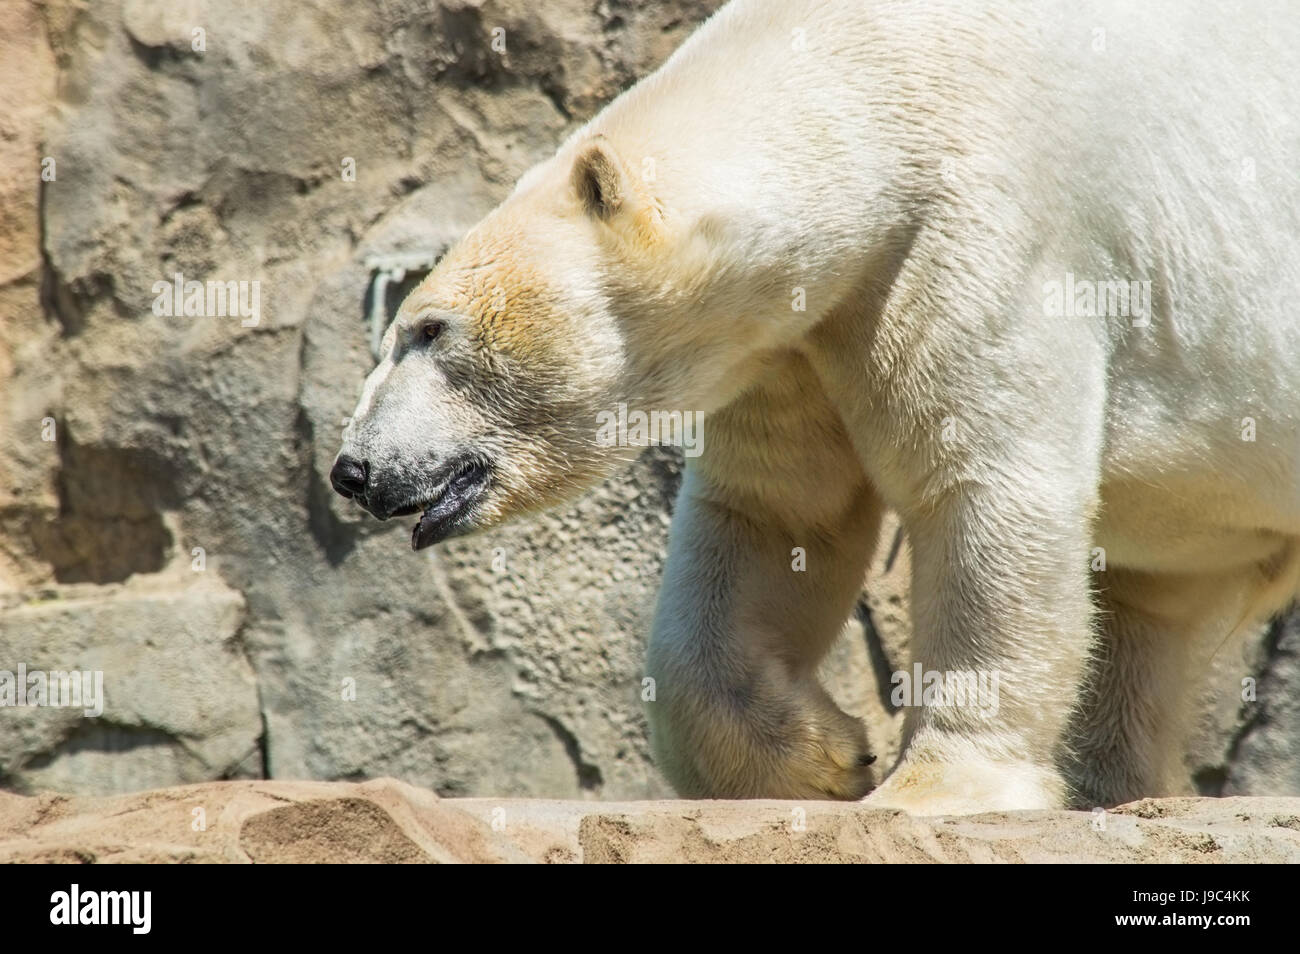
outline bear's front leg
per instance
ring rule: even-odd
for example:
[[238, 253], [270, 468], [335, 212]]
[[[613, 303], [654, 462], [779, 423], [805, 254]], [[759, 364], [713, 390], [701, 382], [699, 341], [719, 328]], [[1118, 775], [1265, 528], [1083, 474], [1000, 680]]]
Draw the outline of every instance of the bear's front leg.
[[1093, 643], [1088, 572], [1090, 506], [1077, 478], [1073, 486], [1042, 473], [1039, 480], [1027, 480], [1019, 493], [999, 493], [992, 485], [969, 485], [907, 523], [913, 550], [913, 667], [896, 678], [895, 694], [906, 706], [903, 756], [883, 784], [868, 797], [867, 804], [899, 808], [921, 815], [964, 814], [986, 811], [1064, 807], [1068, 795], [1060, 769], [1067, 720], [1076, 704], [1087, 659]]
[[[993, 256], [990, 263], [1011, 269], [974, 276], [953, 264], [952, 236], [970, 234], [968, 221], [921, 229], [878, 312], [848, 304], [829, 315], [806, 342], [811, 361], [860, 451], [865, 471], [906, 527], [912, 550], [912, 664], [894, 677], [895, 700], [905, 706], [903, 754], [866, 805], [901, 808], [915, 814], [961, 814], [995, 810], [1061, 807], [1069, 796], [1063, 777], [1065, 736], [1095, 640], [1089, 570], [1095, 517], [1101, 496], [1110, 340], [1096, 322], [1046, 322], [1032, 297], [1056, 271], [1060, 258], [1037, 249], [1037, 236], [1004, 235], [1009, 249], [1025, 240], [1041, 263], [1024, 272], [1019, 259]], [[1003, 196], [970, 205], [1002, 210]], [[1006, 289], [1007, 297], [986, 295], [991, 288]]]
[[647, 673], [654, 681], [654, 698], [646, 704], [656, 764], [683, 797], [861, 798], [873, 784], [872, 758], [862, 723], [839, 710], [816, 678], [817, 665], [837, 637], [857, 597], [878, 530], [882, 505], [865, 480], [839, 420], [828, 408], [803, 361], [793, 358], [768, 369], [764, 383], [704, 422], [704, 456], [690, 462], [677, 503], [659, 605], [649, 645]]

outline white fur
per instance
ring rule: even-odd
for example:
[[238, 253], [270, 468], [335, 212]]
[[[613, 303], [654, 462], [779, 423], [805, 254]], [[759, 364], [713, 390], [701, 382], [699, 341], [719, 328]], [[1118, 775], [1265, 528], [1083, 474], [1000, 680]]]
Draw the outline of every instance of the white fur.
[[[1297, 121], [1300, 19], [1288, 3], [1248, 3], [1233, 13], [1212, 2], [1098, 2], [1019, 5], [925, 2], [832, 3], [743, 1], [728, 6], [662, 69], [591, 123], [635, 169], [642, 154], [656, 157], [656, 192], [670, 221], [712, 221], [711, 270], [729, 276], [712, 305], [714, 321], [749, 319], [760, 344], [800, 353], [844, 424], [859, 469], [817, 470], [796, 437], [766, 450], [805, 469], [802, 487], [773, 479], [744, 510], [773, 536], [773, 561], [750, 581], [722, 570], [731, 553], [693, 553], [695, 533], [727, 540], [727, 515], [697, 516], [698, 497], [736, 495], [728, 462], [711, 454], [685, 486], [651, 665], [690, 682], [649, 708], [668, 773], [699, 793], [794, 794], [820, 781], [777, 760], [739, 772], [686, 763], [707, 760], [720, 685], [763, 685], [781, 699], [751, 721], [825, 706], [770, 659], [771, 619], [753, 619], [735, 593], [770, 594], [784, 572], [775, 551], [813, 539], [817, 529], [849, 536], [843, 516], [795, 512], [864, 481], [903, 515], [915, 549], [916, 657], [932, 668], [998, 667], [1008, 680], [1001, 720], [992, 727], [937, 709], [910, 720], [908, 753], [872, 800], [928, 812], [1058, 805], [1067, 795], [1063, 764], [1077, 799], [1114, 801], [1186, 786], [1169, 760], [1191, 679], [1230, 630], [1291, 598], [1300, 514], [1300, 125]], [[1095, 278], [1152, 281], [1152, 323], [1043, 317], [1043, 284], [1068, 273]], [[1104, 597], [1098, 653], [1090, 586], [1126, 594], [1123, 606]], [[780, 619], [811, 626], [813, 606], [787, 605]], [[1075, 736], [1066, 724], [1084, 681], [1089, 686]], [[1105, 547], [1108, 570], [1088, 580], [1092, 547]], [[791, 314], [789, 289], [807, 289], [808, 314]], [[822, 613], [819, 649], [827, 644], [838, 614]], [[943, 419], [956, 420], [957, 441], [940, 441]], [[1256, 419], [1257, 442], [1242, 441], [1244, 417]], [[781, 749], [770, 740], [735, 743], [730, 748]], [[851, 587], [846, 579], [834, 595], [844, 611]], [[736, 393], [735, 376], [715, 384]], [[810, 586], [807, 600], [832, 597]], [[800, 29], [807, 49], [790, 48]]]
[[[475, 234], [537, 261], [591, 332], [571, 339], [602, 400], [613, 392], [653, 406], [707, 411], [705, 456], [690, 464], [678, 507], [648, 669], [659, 689], [649, 711], [660, 766], [685, 795], [861, 797], [873, 783], [862, 728], [832, 704], [812, 674], [852, 605], [885, 505], [901, 514], [914, 550], [914, 656], [929, 670], [997, 669], [1003, 698], [995, 721], [961, 709], [910, 709], [905, 755], [869, 800], [925, 813], [1113, 802], [1187, 786], [1171, 758], [1195, 674], [1228, 633], [1291, 599], [1300, 562], [1300, 18], [1287, 0], [1224, 5], [1212, 0], [1066, 0], [1015, 4], [944, 0], [736, 0], [711, 19], [659, 71], [619, 98], [537, 169]], [[1044, 317], [1045, 287], [1069, 273], [1093, 281], [1151, 281], [1151, 320]], [[567, 190], [571, 169], [598, 136], [627, 175], [627, 212], [588, 222]], [[434, 274], [428, 293], [453, 308], [450, 278]], [[791, 570], [792, 548], [806, 549], [807, 572]], [[1095, 547], [1105, 548], [1106, 571], [1090, 574]], [[1245, 417], [1255, 419], [1257, 440], [1241, 440]], [[791, 309], [796, 288], [806, 293], [806, 312]]]

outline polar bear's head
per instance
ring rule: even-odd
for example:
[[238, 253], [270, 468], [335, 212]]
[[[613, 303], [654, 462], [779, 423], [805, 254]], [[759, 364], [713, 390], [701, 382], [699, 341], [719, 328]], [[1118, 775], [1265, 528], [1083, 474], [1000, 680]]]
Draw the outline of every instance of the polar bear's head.
[[639, 448], [608, 446], [598, 439], [599, 415], [619, 406], [705, 411], [748, 341], [742, 324], [701, 320], [706, 294], [697, 277], [710, 259], [701, 223], [675, 223], [649, 184], [634, 176], [609, 142], [597, 136], [571, 145], [524, 177], [512, 196], [466, 235], [404, 301], [384, 337], [380, 362], [368, 378], [330, 475], [334, 488], [380, 518], [421, 513], [411, 540], [415, 549], [569, 499], [639, 452]]

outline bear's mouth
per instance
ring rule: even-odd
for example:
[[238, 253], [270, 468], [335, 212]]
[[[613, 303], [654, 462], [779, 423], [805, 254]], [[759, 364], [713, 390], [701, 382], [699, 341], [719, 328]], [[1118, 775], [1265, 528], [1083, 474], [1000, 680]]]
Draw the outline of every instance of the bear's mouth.
[[418, 551], [441, 541], [470, 529], [475, 504], [487, 489], [490, 482], [490, 471], [485, 462], [476, 457], [464, 457], [452, 461], [435, 473], [433, 481], [437, 489], [426, 500], [394, 512], [394, 516], [408, 515], [423, 508], [423, 512], [412, 532], [411, 544], [413, 550]]

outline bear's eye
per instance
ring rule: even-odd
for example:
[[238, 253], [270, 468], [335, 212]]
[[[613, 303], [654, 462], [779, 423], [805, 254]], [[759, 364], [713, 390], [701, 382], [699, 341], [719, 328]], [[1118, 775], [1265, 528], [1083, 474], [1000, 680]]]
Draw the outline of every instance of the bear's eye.
[[442, 334], [445, 329], [445, 322], [434, 319], [426, 321], [422, 324], [418, 332], [418, 338], [425, 343], [435, 341]]

